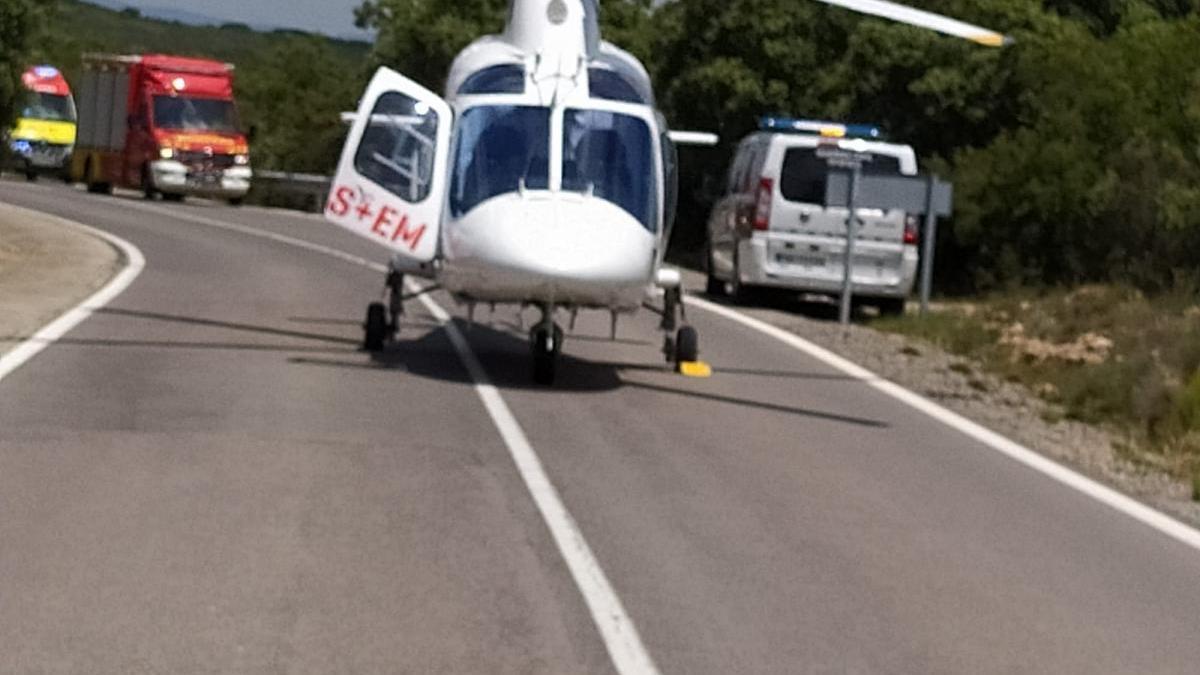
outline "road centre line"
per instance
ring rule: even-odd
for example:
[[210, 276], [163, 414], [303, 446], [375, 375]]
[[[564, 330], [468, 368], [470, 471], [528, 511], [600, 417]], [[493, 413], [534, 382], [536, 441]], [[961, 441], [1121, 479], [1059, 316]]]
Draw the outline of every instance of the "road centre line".
[[0, 357], [0, 381], [7, 377], [123, 293], [137, 278], [145, 268], [145, 258], [137, 247], [123, 239], [87, 225], [52, 215], [4, 203], [6, 208], [44, 218], [103, 240], [120, 252], [124, 262], [122, 269], [99, 290], [43, 327], [34, 334]]
[[[641, 640], [639, 633], [578, 526], [545, 471], [543, 464], [516, 418], [447, 311], [426, 294], [419, 299], [444, 329], [473, 382], [473, 387], [498, 431], [588, 607], [616, 670], [623, 675], [657, 675], [659, 671]], [[203, 225], [267, 239], [329, 256], [379, 272], [386, 272], [386, 266], [335, 249], [292, 237], [225, 222], [203, 216], [135, 202], [128, 205], [137, 209]], [[422, 289], [409, 279], [408, 287], [414, 292]]]
[[1046, 476], [1142, 523], [1200, 552], [1200, 532], [1184, 523], [1054, 461], [903, 387], [793, 333], [718, 304], [690, 295], [687, 300], [689, 305], [700, 308], [780, 341], [887, 395], [990, 448]]

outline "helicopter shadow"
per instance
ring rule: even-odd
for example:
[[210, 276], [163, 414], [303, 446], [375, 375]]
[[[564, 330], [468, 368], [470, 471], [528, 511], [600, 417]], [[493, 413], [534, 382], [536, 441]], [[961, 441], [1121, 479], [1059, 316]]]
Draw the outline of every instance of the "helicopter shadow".
[[[491, 384], [503, 391], [541, 391], [549, 394], [610, 392], [623, 389], [638, 390], [720, 404], [725, 406], [769, 411], [791, 416], [877, 429], [890, 426], [884, 421], [773, 401], [756, 400], [714, 391], [712, 385], [680, 386], [681, 380], [666, 363], [644, 362], [640, 363], [587, 360], [565, 353], [560, 356], [555, 383], [550, 386], [534, 384], [531, 379], [529, 343], [519, 335], [482, 324], [471, 324], [457, 317], [452, 324], [470, 343], [471, 351], [484, 369]], [[446, 328], [426, 331], [421, 335], [391, 343], [384, 351], [353, 360], [327, 358], [315, 355], [296, 356], [289, 359], [292, 364], [357, 369], [372, 371], [401, 371], [413, 376], [472, 386], [478, 384], [462, 363]], [[731, 368], [730, 374], [746, 377], [784, 377], [802, 381], [825, 381], [846, 378], [819, 373], [793, 372], [770, 372]], [[633, 373], [644, 375], [633, 380], [621, 375]]]

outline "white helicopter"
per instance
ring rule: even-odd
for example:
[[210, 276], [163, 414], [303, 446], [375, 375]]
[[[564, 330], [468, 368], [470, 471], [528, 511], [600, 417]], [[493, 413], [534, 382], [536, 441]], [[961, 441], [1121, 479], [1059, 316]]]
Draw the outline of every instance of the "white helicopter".
[[[383, 301], [369, 304], [363, 347], [376, 352], [396, 336], [404, 309], [406, 274], [430, 279], [469, 307], [472, 320], [476, 303], [510, 303], [540, 308], [541, 317], [531, 330], [533, 380], [552, 384], [564, 336], [555, 314], [595, 308], [611, 312], [614, 338], [618, 314], [638, 311], [659, 288], [665, 299], [661, 309], [665, 356], [682, 372], [703, 373], [696, 330], [686, 323], [679, 271], [663, 267], [677, 193], [675, 143], [715, 144], [713, 135], [671, 131], [656, 107], [649, 75], [638, 59], [599, 37], [599, 0], [511, 0], [503, 34], [479, 38], [457, 55], [448, 77], [444, 99], [393, 70], [381, 67], [369, 84], [352, 125], [329, 196], [326, 218], [393, 251]], [[881, 0], [820, 0], [833, 4], [997, 46], [1008, 40], [1002, 34]]]

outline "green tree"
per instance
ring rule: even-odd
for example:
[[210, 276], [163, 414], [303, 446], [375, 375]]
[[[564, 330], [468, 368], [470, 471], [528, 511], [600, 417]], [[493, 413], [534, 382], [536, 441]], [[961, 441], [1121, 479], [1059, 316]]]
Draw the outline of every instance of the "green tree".
[[237, 74], [239, 104], [245, 123], [254, 126], [257, 132], [252, 148], [255, 166], [264, 168], [303, 172], [331, 172], [336, 165], [346, 130], [340, 119], [340, 112], [352, 110], [366, 82], [366, 73], [337, 56], [326, 40], [311, 36], [290, 38], [267, 53], [262, 58], [246, 64]]
[[3, 0], [0, 4], [0, 129], [8, 129], [15, 118], [23, 93], [21, 76], [33, 59], [41, 45], [48, 15], [53, 9], [54, 2], [42, 0]]
[[[373, 64], [391, 66], [436, 92], [441, 90], [454, 56], [477, 37], [502, 32], [507, 14], [508, 0], [367, 0], [355, 11], [358, 27], [374, 29], [378, 35], [373, 55]], [[652, 0], [608, 0], [602, 3], [601, 19], [604, 36], [642, 58], [650, 56], [654, 28], [651, 24]]]
[[1200, 74], [1200, 64], [1180, 57], [1200, 50], [1200, 21], [1155, 18], [1120, 27], [1110, 38], [1095, 37], [1081, 24], [1065, 24], [1058, 33], [1030, 43], [1020, 53], [1015, 77], [1023, 99], [1019, 125], [1005, 131], [986, 147], [961, 150], [954, 158], [959, 207], [950, 242], [970, 287], [985, 287], [1002, 283], [1043, 284], [1122, 279], [1153, 290], [1170, 286], [1180, 277], [1194, 274], [1200, 250]]
[[459, 51], [476, 38], [486, 34], [497, 33], [503, 28], [507, 5], [506, 0], [465, 0], [454, 2], [447, 0], [366, 0], [356, 11], [356, 22], [359, 27], [377, 30], [377, 38], [372, 58], [374, 65], [386, 65], [402, 71], [408, 76], [435, 91], [439, 91], [446, 78], [450, 64]]

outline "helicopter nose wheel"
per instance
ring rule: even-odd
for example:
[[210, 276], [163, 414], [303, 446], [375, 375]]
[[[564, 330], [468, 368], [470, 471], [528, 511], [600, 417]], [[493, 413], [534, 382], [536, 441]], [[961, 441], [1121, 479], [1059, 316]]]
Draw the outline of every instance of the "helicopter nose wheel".
[[389, 323], [386, 316], [386, 306], [381, 302], [374, 302], [369, 305], [363, 327], [364, 331], [363, 349], [368, 352], [379, 352], [383, 350], [389, 333]]
[[552, 385], [556, 379], [557, 364], [563, 341], [563, 330], [552, 321], [553, 311], [549, 308], [543, 308], [543, 319], [530, 331], [530, 336], [532, 356], [532, 378], [535, 383], [541, 385]]
[[400, 319], [404, 312], [403, 298], [404, 275], [394, 270], [388, 272], [384, 290], [388, 302], [374, 302], [369, 305], [363, 326], [364, 330], [363, 350], [370, 352], [381, 352], [387, 342], [395, 338], [400, 329]]

